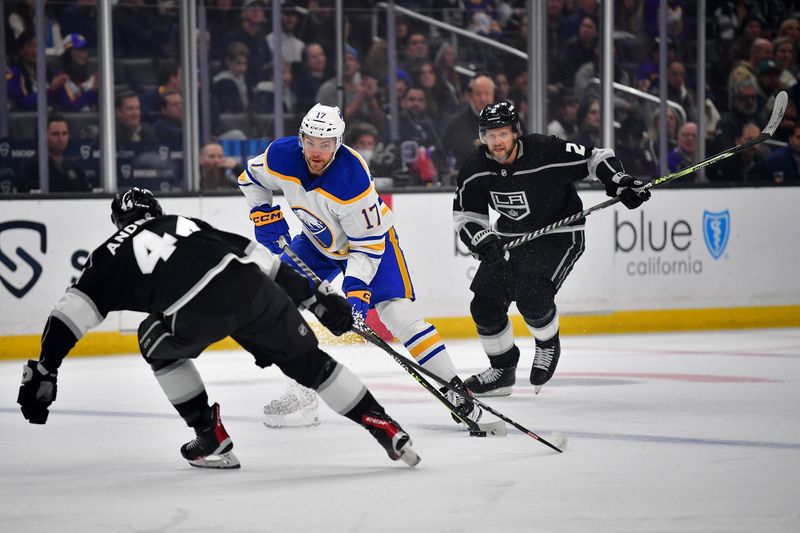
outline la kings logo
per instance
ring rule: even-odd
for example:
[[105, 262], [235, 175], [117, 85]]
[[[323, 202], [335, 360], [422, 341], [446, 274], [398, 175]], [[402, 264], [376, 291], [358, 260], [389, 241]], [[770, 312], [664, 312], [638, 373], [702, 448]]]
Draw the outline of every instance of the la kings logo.
[[506, 216], [516, 221], [523, 219], [530, 213], [530, 208], [525, 191], [517, 191], [504, 193], [500, 192], [491, 192], [491, 197], [494, 208], [497, 212]]

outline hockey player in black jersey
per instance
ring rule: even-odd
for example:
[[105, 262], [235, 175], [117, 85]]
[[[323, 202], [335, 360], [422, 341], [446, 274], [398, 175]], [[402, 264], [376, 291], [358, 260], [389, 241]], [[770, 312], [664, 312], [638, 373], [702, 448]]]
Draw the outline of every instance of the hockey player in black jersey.
[[[485, 106], [480, 115], [479, 130], [480, 144], [460, 168], [454, 205], [454, 222], [457, 235], [481, 262], [470, 287], [474, 294], [471, 304], [471, 312], [481, 343], [489, 358], [490, 368], [464, 381], [476, 396], [503, 396], [511, 394], [517, 364], [520, 356], [507, 313], [513, 300], [535, 339], [535, 351], [530, 377], [537, 393], [553, 375], [560, 356], [559, 319], [554, 299], [556, 294], [584, 250], [584, 219], [511, 250], [504, 250], [504, 241], [526, 234], [581, 211], [582, 205], [573, 182], [589, 177], [599, 179], [605, 186], [608, 196], [619, 196], [626, 207], [633, 210], [649, 198], [649, 192], [642, 188], [644, 183], [627, 175], [613, 151], [569, 142], [556, 137], [533, 134], [523, 135], [516, 108], [506, 101]], [[490, 207], [500, 215], [492, 227], [489, 217]]]
[[150, 365], [160, 386], [186, 424], [194, 429], [197, 437], [181, 447], [181, 454], [194, 466], [212, 468], [237, 468], [241, 465], [232, 451], [233, 445], [220, 419], [219, 404], [210, 405], [203, 382], [192, 361], [211, 344], [229, 336], [254, 356], [257, 367], [274, 365], [302, 385], [315, 389], [333, 410], [362, 425], [378, 440], [393, 461], [400, 459], [414, 467], [419, 461], [407, 433], [392, 419], [353, 373], [319, 349], [316, 337], [297, 309], [309, 308], [332, 333], [340, 335], [352, 327], [351, 307], [325, 283], [313, 287], [302, 277], [260, 245], [241, 236], [215, 229], [202, 220], [165, 214], [149, 190], [134, 188], [113, 198], [111, 219], [119, 230], [91, 254], [79, 278], [53, 308], [43, 332], [40, 359], [26, 362], [18, 398], [23, 415], [30, 423], [45, 424], [51, 403], [56, 399], [57, 370], [71, 349], [87, 330], [99, 324], [113, 309], [149, 312], [137, 331], [141, 354]]

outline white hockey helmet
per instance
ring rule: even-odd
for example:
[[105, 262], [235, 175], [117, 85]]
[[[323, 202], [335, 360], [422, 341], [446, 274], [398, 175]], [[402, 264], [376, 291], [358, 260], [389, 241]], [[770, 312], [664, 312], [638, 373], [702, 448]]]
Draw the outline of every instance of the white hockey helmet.
[[317, 102], [309, 111], [302, 120], [299, 132], [300, 141], [302, 147], [302, 136], [304, 135], [322, 138], [336, 138], [336, 143], [334, 154], [342, 144], [345, 128], [345, 124], [341, 112], [338, 107], [327, 106]]

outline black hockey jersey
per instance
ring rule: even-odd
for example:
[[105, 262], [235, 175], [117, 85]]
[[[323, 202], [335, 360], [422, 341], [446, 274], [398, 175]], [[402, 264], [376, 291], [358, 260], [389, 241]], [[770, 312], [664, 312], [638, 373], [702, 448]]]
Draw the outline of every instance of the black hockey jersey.
[[48, 320], [42, 340], [42, 361], [48, 369], [55, 370], [75, 343], [90, 328], [99, 324], [110, 311], [124, 310], [173, 314], [203, 288], [232, 261], [257, 262], [264, 270], [277, 269], [278, 260], [263, 249], [256, 251], [257, 244], [242, 236], [217, 230], [202, 220], [171, 215], [148, 219], [139, 219], [120, 230], [92, 252], [79, 278], [56, 305]]
[[[502, 165], [489, 155], [483, 145], [477, 148], [465, 162], [459, 171], [453, 209], [456, 231], [465, 242], [469, 242], [473, 235], [482, 229], [490, 229], [489, 208], [495, 210], [499, 215], [495, 230], [501, 235], [510, 237], [532, 232], [582, 210], [582, 203], [576, 191], [574, 182], [590, 176], [589, 162], [595, 151], [591, 147], [563, 140], [557, 137], [537, 134], [521, 136], [518, 156], [511, 165]], [[579, 219], [572, 226], [583, 225], [584, 219]]]

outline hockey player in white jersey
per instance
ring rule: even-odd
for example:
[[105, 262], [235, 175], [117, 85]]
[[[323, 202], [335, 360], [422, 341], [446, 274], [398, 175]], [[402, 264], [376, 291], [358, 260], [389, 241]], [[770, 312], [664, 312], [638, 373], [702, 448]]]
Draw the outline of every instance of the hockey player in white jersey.
[[[249, 160], [239, 179], [239, 185], [248, 202], [257, 241], [281, 255], [280, 239], [290, 242], [290, 247], [322, 280], [333, 281], [341, 272], [344, 276], [342, 287], [356, 317], [365, 317], [369, 308], [374, 307], [383, 323], [401, 341], [418, 363], [467, 393], [437, 330], [422, 317], [413, 303], [415, 296], [410, 274], [393, 223], [393, 213], [376, 192], [367, 164], [357, 152], [341, 142], [346, 127], [338, 108], [317, 104], [303, 118], [298, 136], [280, 138], [272, 142], [264, 153]], [[505, 426], [501, 421], [481, 422], [482, 410], [458, 394], [448, 391], [446, 397], [462, 414], [495, 434], [504, 434]], [[292, 239], [281, 208], [273, 203], [274, 190], [281, 190], [291, 208], [302, 224], [302, 232]], [[300, 270], [284, 253], [282, 260]], [[264, 413], [271, 415], [271, 409], [268, 405]]]

